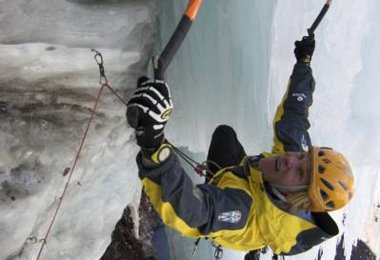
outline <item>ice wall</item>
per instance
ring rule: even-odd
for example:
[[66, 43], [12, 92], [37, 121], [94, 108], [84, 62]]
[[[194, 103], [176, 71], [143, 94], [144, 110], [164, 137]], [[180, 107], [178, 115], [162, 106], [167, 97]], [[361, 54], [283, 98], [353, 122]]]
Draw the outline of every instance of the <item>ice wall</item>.
[[[16, 0], [12, 1], [0, 1], [0, 145], [0, 259], [35, 259], [69, 176], [63, 174], [66, 167], [71, 167], [82, 137], [99, 89], [99, 71], [90, 48], [96, 48], [103, 53], [106, 71], [111, 86], [123, 97], [128, 96], [128, 89], [134, 89], [136, 76], [145, 72], [146, 61], [150, 54], [155, 33], [153, 19], [155, 19], [154, 5], [152, 1], [56, 1], [43, 0], [35, 1]], [[133, 132], [125, 123], [125, 108], [107, 89], [101, 99], [96, 115], [58, 215], [41, 257], [45, 259], [99, 259], [110, 241], [110, 235], [124, 208], [129, 203], [137, 203], [140, 192], [134, 159], [137, 149], [133, 141]]]
[[[192, 28], [179, 52], [168, 69], [167, 74], [168, 81], [172, 88], [175, 108], [172, 121], [169, 123], [168, 134], [176, 144], [189, 146], [192, 151], [207, 151], [212, 132], [218, 124], [230, 124], [238, 130], [239, 134], [244, 140], [249, 151], [259, 150], [270, 137], [271, 129], [262, 127], [266, 122], [265, 101], [267, 97], [270, 53], [271, 49], [273, 17], [276, 1], [257, 1], [245, 0], [237, 2], [229, 1], [205, 1]], [[184, 8], [186, 1], [180, 1], [164, 0], [162, 4], [166, 10], [174, 8], [175, 17], [167, 17], [166, 12], [162, 12], [161, 36], [163, 40], [167, 39], [174, 29], [174, 20]]]

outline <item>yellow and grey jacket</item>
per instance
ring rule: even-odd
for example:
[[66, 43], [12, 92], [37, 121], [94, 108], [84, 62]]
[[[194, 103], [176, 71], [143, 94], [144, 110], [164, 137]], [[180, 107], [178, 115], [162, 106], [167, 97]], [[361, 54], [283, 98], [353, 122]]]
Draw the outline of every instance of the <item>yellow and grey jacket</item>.
[[[195, 237], [208, 237], [224, 247], [236, 250], [249, 251], [262, 248], [268, 244], [275, 254], [284, 254], [289, 255], [303, 252], [331, 237], [337, 235], [339, 231], [335, 221], [326, 213], [309, 213], [310, 218], [299, 217], [298, 214], [291, 214], [281, 209], [273, 201], [270, 194], [270, 185], [263, 181], [261, 172], [250, 162], [259, 157], [248, 157], [242, 165], [226, 168], [217, 173], [210, 183], [194, 185], [180, 164], [177, 157], [173, 154], [169, 159], [157, 167], [151, 168], [144, 167], [141, 162], [141, 154], [137, 158], [139, 169], [139, 175], [142, 180], [145, 191], [154, 207], [159, 213], [164, 223], [186, 236]], [[298, 151], [305, 150], [312, 145], [307, 131], [309, 127], [308, 110], [312, 103], [312, 95], [315, 85], [310, 66], [300, 64], [296, 64], [290, 79], [287, 91], [282, 102], [277, 110], [274, 121], [275, 143], [271, 154], [277, 154], [286, 151]], [[270, 153], [263, 153], [264, 156], [270, 156]]]

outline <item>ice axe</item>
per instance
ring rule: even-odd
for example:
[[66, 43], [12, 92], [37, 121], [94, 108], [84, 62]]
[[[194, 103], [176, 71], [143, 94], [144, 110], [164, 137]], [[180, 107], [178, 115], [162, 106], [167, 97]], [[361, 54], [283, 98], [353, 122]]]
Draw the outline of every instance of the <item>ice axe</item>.
[[[154, 78], [157, 80], [164, 80], [164, 75], [167, 68], [180, 47], [197, 15], [197, 14], [203, 0], [189, 0], [187, 7], [182, 17], [170, 39], [160, 55], [159, 54], [158, 58], [154, 57], [153, 60]], [[136, 107], [129, 107], [127, 110], [127, 115], [128, 123], [131, 127], [136, 129], [139, 124], [139, 116], [140, 110]]]
[[310, 28], [308, 30], [307, 28], [308, 35], [309, 37], [313, 35], [314, 33], [314, 32], [319, 25], [322, 20], [327, 12], [331, 4], [332, 0], [327, 0], [325, 4], [317, 17]]
[[196, 17], [202, 2], [202, 0], [189, 0], [186, 10], [181, 19], [169, 41], [160, 55], [154, 62], [154, 75], [155, 79], [164, 79], [164, 75], [166, 70], [179, 48], [187, 34], [193, 22]]

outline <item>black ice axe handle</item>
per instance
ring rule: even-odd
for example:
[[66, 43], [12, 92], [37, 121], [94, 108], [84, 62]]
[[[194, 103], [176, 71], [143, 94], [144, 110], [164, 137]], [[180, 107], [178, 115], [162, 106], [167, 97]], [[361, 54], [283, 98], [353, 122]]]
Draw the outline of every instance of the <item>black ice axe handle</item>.
[[189, 0], [186, 10], [181, 19], [169, 41], [160, 55], [156, 61], [155, 59], [154, 68], [154, 75], [155, 79], [163, 80], [165, 72], [170, 63], [177, 52], [188, 32], [193, 22], [197, 15], [199, 9], [202, 3], [202, 0]]
[[327, 12], [331, 4], [332, 0], [327, 0], [325, 4], [317, 17], [310, 28], [308, 29], [307, 30], [309, 36], [313, 35], [314, 33], [314, 32], [319, 25], [322, 20]]
[[[186, 10], [181, 19], [176, 29], [172, 35], [169, 41], [162, 52], [158, 58], [153, 60], [154, 70], [154, 78], [158, 80], [164, 80], [164, 75], [166, 70], [179, 48], [187, 34], [196, 16], [203, 0], [189, 0]], [[136, 129], [139, 124], [139, 114], [140, 112], [138, 108], [134, 106], [127, 108], [127, 117], [128, 123], [132, 128]]]

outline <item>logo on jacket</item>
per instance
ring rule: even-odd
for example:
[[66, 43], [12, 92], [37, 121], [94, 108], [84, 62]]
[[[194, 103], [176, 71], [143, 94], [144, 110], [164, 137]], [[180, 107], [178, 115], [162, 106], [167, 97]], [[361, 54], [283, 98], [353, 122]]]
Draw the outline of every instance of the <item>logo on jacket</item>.
[[237, 210], [234, 211], [224, 212], [218, 215], [218, 221], [221, 221], [231, 223], [238, 223], [240, 221], [241, 217], [241, 212]]
[[306, 139], [304, 135], [302, 135], [301, 138], [301, 144], [303, 151], [307, 152], [308, 150], [309, 152], [309, 147], [307, 143]]
[[293, 93], [292, 95], [293, 97], [297, 97], [297, 101], [301, 102], [302, 101], [307, 97], [305, 94], [301, 93]]

